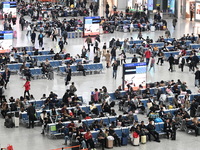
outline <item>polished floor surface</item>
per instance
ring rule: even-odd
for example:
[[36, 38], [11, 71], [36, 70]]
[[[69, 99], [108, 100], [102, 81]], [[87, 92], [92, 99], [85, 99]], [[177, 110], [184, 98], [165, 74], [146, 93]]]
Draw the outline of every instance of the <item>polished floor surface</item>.
[[[33, 129], [27, 129], [21, 125], [19, 128], [8, 129], [3, 126], [4, 120], [0, 118], [0, 144], [2, 148], [8, 145], [6, 144], [11, 144], [14, 146], [14, 150], [48, 150], [61, 147], [64, 140], [61, 139], [57, 140], [52, 140], [40, 134], [41, 130], [41, 127], [36, 127]], [[95, 88], [100, 88], [105, 85], [108, 89], [108, 91], [114, 91], [122, 82], [122, 70], [120, 66], [119, 68], [116, 80], [112, 78], [112, 68], [104, 69], [102, 74], [89, 75], [85, 76], [73, 76], [72, 80], [77, 88], [78, 89], [77, 94], [83, 96], [85, 102], [89, 101], [89, 96], [91, 91]], [[149, 142], [147, 144], [141, 145], [138, 147], [134, 147], [130, 145], [119, 147], [121, 148], [116, 147], [113, 149], [130, 150], [135, 150], [139, 149], [144, 150], [158, 150], [162, 149], [175, 150], [195, 150], [199, 149], [200, 145], [200, 137], [195, 137], [194, 135], [186, 134], [185, 132], [177, 131], [177, 140], [175, 141], [168, 140], [164, 138], [161, 138], [161, 143]], [[156, 66], [154, 71], [148, 72], [147, 78], [147, 82], [164, 80], [168, 80], [175, 79], [173, 80], [181, 79], [182, 81], [186, 81], [188, 86], [194, 93], [197, 92], [197, 88], [194, 87], [194, 74], [190, 72], [186, 66], [183, 73], [177, 67], [175, 72], [168, 72], [168, 62], [165, 62], [163, 66]], [[62, 97], [67, 88], [64, 84], [64, 77], [58, 76], [55, 72], [55, 79], [53, 80], [40, 79], [31, 81], [31, 89], [30, 91], [36, 99], [39, 99], [42, 95], [44, 93], [48, 95], [52, 90], [60, 96], [58, 97]], [[196, 26], [200, 25], [200, 23], [196, 22], [191, 22], [187, 20], [178, 19], [176, 30], [172, 29], [172, 20], [168, 18], [168, 26], [171, 33], [172, 37], [179, 38], [184, 34], [191, 33], [193, 32], [197, 34]], [[11, 75], [10, 81], [8, 85], [8, 89], [4, 92], [8, 99], [11, 95], [12, 97], [17, 98], [22, 95], [24, 90], [23, 85], [25, 81], [20, 79], [19, 75]], [[84, 39], [69, 39], [68, 41], [69, 45], [65, 46], [65, 50], [75, 57], [76, 54], [80, 54], [82, 46], [84, 45]], [[128, 33], [116, 32], [113, 34], [105, 34], [101, 35], [101, 44], [109, 41], [113, 37], [118, 38], [121, 40], [132, 37], [136, 40], [138, 32], [134, 32], [133, 34]], [[25, 35], [26, 31], [21, 32], [20, 29], [17, 33], [17, 39], [14, 40], [14, 46], [31, 46], [30, 38]], [[148, 36], [156, 41], [160, 35], [164, 35], [164, 31], [157, 31], [155, 32], [144, 32], [143, 35], [144, 37]], [[44, 46], [45, 50], [48, 50], [53, 47], [56, 51], [56, 42], [53, 42], [49, 39], [45, 38], [44, 42]], [[143, 116], [139, 116], [139, 121], [146, 118]], [[38, 47], [38, 43], [36, 42], [36, 47]], [[18, 30], [20, 28], [17, 24]], [[131, 56], [130, 53], [126, 55]], [[131, 60], [127, 60], [128, 63]], [[103, 61], [104, 65], [106, 63]]]

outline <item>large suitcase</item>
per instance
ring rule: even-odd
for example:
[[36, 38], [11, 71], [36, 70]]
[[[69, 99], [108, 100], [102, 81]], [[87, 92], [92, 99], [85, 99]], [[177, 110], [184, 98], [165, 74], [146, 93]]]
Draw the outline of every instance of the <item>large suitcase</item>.
[[142, 135], [144, 136], [141, 136], [141, 143], [144, 144], [146, 143], [146, 135]]
[[128, 143], [128, 138], [126, 137], [122, 137], [121, 145], [127, 145]]
[[108, 140], [107, 138], [107, 145], [106, 143], [107, 148], [113, 148], [113, 140]]
[[139, 137], [135, 138], [134, 137], [133, 144], [135, 146], [139, 146]]

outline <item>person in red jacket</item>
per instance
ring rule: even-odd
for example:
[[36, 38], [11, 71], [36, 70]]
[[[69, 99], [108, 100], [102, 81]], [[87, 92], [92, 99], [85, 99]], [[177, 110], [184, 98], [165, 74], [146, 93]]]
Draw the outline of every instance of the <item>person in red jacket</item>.
[[24, 94], [24, 99], [26, 96], [26, 92], [30, 98], [30, 92], [29, 94], [30, 86], [30, 81], [27, 79], [25, 84], [24, 85], [25, 89]]
[[151, 53], [149, 49], [148, 48], [146, 52], [145, 50], [145, 55], [147, 66], [148, 66], [151, 55]]
[[90, 144], [90, 149], [94, 149], [93, 150], [95, 149], [94, 142], [92, 138], [92, 134], [91, 134], [90, 130], [86, 130], [88, 131], [84, 134], [84, 137], [86, 141], [87, 146], [88, 148]]

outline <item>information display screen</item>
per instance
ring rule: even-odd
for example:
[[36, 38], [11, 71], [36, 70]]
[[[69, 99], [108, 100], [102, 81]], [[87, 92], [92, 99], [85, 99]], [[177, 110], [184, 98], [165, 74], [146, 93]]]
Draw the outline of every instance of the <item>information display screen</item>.
[[148, 0], [148, 5], [147, 3], [148, 7], [147, 6], [148, 10], [153, 10], [153, 0]]
[[168, 0], [168, 3], [169, 13], [174, 14], [175, 12], [175, 0]]
[[17, 8], [16, 10], [17, 6], [17, 3], [15, 2], [3, 2], [3, 13], [6, 14], [4, 13], [10, 14], [8, 13], [12, 12], [12, 18], [16, 18]]
[[138, 90], [140, 88], [146, 88], [146, 70], [147, 72], [146, 62], [141, 62], [143, 63], [137, 63], [123, 64], [123, 89], [126, 90], [127, 90], [129, 85], [130, 86], [134, 89], [132, 90]]
[[94, 16], [92, 17], [84, 17], [84, 37], [89, 35], [92, 36], [99, 35], [100, 33], [100, 29], [99, 31], [100, 25], [101, 20], [99, 16]]
[[196, 2], [196, 9], [195, 7], [196, 13], [196, 20], [200, 20], [200, 2]]
[[0, 53], [6, 53], [10, 52], [11, 48], [12, 48], [13, 40], [13, 31], [0, 31]]

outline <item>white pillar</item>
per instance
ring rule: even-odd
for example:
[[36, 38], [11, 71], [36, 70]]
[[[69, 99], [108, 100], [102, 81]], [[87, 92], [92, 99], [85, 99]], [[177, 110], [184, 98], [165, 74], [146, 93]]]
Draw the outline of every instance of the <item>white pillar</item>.
[[100, 17], [104, 16], [105, 8], [104, 0], [99, 0], [99, 15]]

